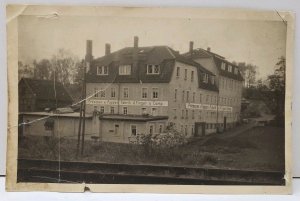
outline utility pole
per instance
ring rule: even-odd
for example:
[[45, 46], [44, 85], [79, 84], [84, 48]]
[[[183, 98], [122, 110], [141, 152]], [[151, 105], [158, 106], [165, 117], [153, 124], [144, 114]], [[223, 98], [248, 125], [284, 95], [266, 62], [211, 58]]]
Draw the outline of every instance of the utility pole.
[[92, 42], [91, 40], [87, 40], [86, 47], [86, 53], [85, 60], [83, 63], [84, 67], [83, 76], [82, 87], [82, 91], [80, 107], [79, 126], [78, 130], [77, 149], [77, 156], [79, 155], [80, 143], [81, 140], [81, 155], [85, 154], [84, 153], [84, 145], [85, 131], [85, 127], [86, 107], [86, 74], [89, 70], [90, 68], [90, 64], [93, 58], [92, 53]]

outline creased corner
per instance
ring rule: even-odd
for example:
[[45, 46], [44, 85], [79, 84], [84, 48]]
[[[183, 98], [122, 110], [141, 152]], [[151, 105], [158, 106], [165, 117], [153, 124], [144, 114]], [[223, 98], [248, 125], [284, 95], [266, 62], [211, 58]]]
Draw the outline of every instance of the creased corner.
[[29, 5], [7, 5], [6, 8], [6, 23], [8, 23], [23, 13], [24, 11], [28, 6]]

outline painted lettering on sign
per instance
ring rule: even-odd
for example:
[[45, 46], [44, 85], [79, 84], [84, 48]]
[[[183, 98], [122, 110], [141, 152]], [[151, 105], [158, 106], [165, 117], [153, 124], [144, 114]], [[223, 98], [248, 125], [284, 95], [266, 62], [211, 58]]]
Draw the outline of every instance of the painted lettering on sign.
[[218, 111], [225, 112], [232, 112], [232, 107], [228, 106], [221, 106], [205, 104], [200, 104], [190, 103], [186, 103], [186, 108], [189, 109], [195, 109], [204, 110], [217, 111], [218, 108]]
[[94, 105], [113, 105], [130, 106], [150, 106], [163, 107], [168, 106], [168, 101], [144, 101], [126, 100], [103, 100], [93, 99], [89, 99], [88, 101], [87, 99], [87, 104]]

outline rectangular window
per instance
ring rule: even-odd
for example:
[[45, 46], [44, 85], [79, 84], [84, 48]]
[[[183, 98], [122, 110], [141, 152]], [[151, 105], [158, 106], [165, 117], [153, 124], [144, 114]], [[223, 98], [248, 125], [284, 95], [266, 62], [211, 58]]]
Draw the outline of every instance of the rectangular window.
[[234, 74], [238, 74], [238, 68], [236, 66], [234, 69]]
[[97, 69], [97, 75], [108, 75], [108, 66], [98, 66]]
[[123, 97], [125, 98], [129, 98], [129, 89], [128, 88], [124, 88], [123, 91]]
[[98, 97], [98, 89], [96, 88], [94, 88], [94, 97]]
[[115, 88], [111, 88], [111, 96], [113, 99], [116, 95]]
[[196, 111], [192, 110], [192, 119], [196, 118], [195, 117], [195, 112]]
[[154, 126], [152, 125], [150, 125], [149, 128], [149, 133], [152, 134], [153, 134], [154, 130]]
[[211, 76], [211, 84], [214, 85], [215, 83], [215, 77], [213, 76]]
[[176, 103], [177, 97], [177, 89], [175, 89], [174, 92], [174, 100]]
[[114, 130], [116, 135], [120, 134], [119, 133], [119, 125], [117, 124], [115, 124], [115, 130]]
[[161, 123], [159, 126], [159, 133], [162, 133], [163, 131], [163, 125]]
[[186, 96], [186, 100], [188, 103], [189, 99], [189, 91], [187, 91]]
[[188, 118], [188, 110], [186, 110], [186, 115], [185, 116], [187, 120]]
[[185, 127], [185, 134], [187, 137], [188, 128], [186, 124]]
[[123, 114], [126, 115], [128, 114], [128, 110], [127, 107], [123, 107]]
[[177, 67], [176, 74], [177, 77], [181, 76], [180, 75], [180, 67]]
[[136, 136], [137, 132], [137, 128], [136, 125], [131, 125], [131, 136]]
[[173, 109], [174, 117], [175, 120], [177, 118], [176, 109]]
[[161, 66], [157, 65], [148, 64], [147, 67], [147, 74], [159, 74], [160, 72], [160, 67]]
[[105, 91], [105, 89], [101, 88], [100, 91], [100, 97], [104, 98], [106, 96]]
[[120, 65], [119, 68], [119, 75], [130, 75], [131, 73], [131, 65]]
[[147, 88], [142, 88], [142, 98], [147, 98], [147, 94], [148, 92]]
[[199, 118], [198, 116], [199, 120], [201, 120], [202, 114], [201, 110], [200, 112], [199, 110]]
[[207, 95], [206, 98], [206, 103], [210, 102], [209, 101], [209, 95]]
[[192, 100], [195, 104], [195, 92], [193, 92]]
[[104, 106], [100, 106], [100, 113], [103, 114], [104, 114], [105, 110], [104, 111]]
[[226, 65], [223, 61], [221, 64], [221, 69], [224, 70], [225, 70], [225, 65]]
[[230, 65], [228, 65], [228, 71], [231, 72], [232, 72], [232, 66]]
[[115, 113], [115, 111], [114, 107], [111, 107], [110, 109], [110, 113], [113, 114]]
[[158, 97], [158, 88], [153, 88], [152, 91], [152, 98], [157, 99]]
[[194, 80], [194, 71], [191, 71], [191, 82], [195, 81]]
[[183, 120], [184, 116], [184, 110], [182, 110], [182, 114], [181, 117]]
[[151, 111], [152, 116], [157, 116], [157, 108], [152, 108]]
[[142, 108], [142, 115], [146, 115], [147, 113], [147, 108]]
[[184, 81], [185, 80], [187, 80], [187, 69], [185, 69]]
[[183, 89], [182, 94], [182, 101], [184, 101], [185, 95], [185, 91]]
[[199, 99], [200, 103], [202, 103], [202, 95], [201, 93]]
[[204, 83], [208, 83], [208, 74], [204, 73], [202, 75], [203, 79], [202, 77]]

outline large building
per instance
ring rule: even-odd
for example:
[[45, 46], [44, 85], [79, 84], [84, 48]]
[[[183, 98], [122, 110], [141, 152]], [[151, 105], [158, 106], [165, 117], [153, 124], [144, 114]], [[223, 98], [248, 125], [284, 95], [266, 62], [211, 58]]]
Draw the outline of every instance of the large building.
[[216, 75], [216, 84], [219, 90], [218, 97], [218, 104], [228, 106], [233, 109], [230, 111], [218, 111], [218, 122], [221, 128], [234, 127], [236, 122], [240, 121], [239, 120], [241, 109], [242, 94], [243, 82], [244, 80], [239, 70], [239, 67], [232, 63], [228, 61], [224, 57], [212, 52], [210, 48], [207, 48], [207, 51], [201, 48], [193, 49], [193, 42], [190, 42], [189, 52], [182, 55], [189, 58], [205, 67]]
[[[238, 89], [240, 94], [234, 92], [228, 88], [220, 88], [224, 78], [227, 84], [233, 87], [233, 83], [226, 80], [238, 80], [231, 78], [239, 77], [234, 70], [223, 74], [208, 64], [197, 59], [186, 55], [181, 55], [170, 47], [164, 46], [140, 47], [138, 43], [138, 38], [135, 36], [133, 47], [126, 47], [114, 52], [110, 52], [110, 45], [106, 43], [105, 56], [93, 60], [91, 40], [87, 44], [87, 51], [86, 60], [89, 67], [86, 78], [86, 84], [88, 100], [86, 113], [94, 113], [98, 110], [99, 118], [94, 118], [93, 127], [94, 133], [99, 136], [104, 141], [127, 142], [139, 134], [158, 133], [163, 133], [168, 125], [172, 125], [179, 131], [188, 137], [203, 135], [216, 132], [218, 128], [226, 128], [226, 125], [233, 124], [238, 120], [240, 105], [241, 89]], [[225, 89], [228, 91], [227, 95]]]

